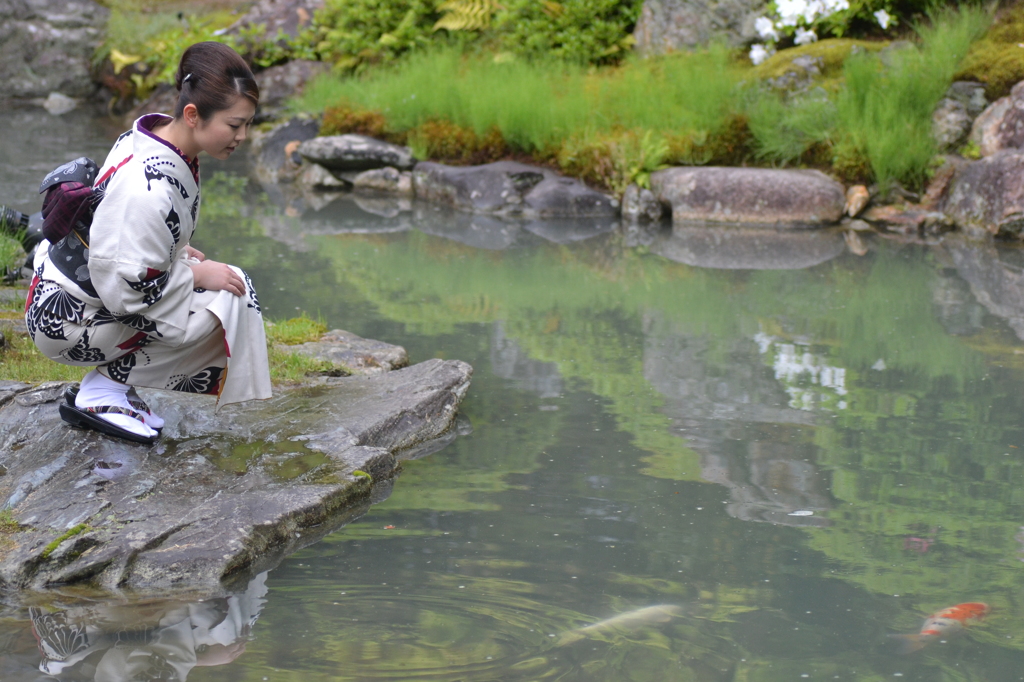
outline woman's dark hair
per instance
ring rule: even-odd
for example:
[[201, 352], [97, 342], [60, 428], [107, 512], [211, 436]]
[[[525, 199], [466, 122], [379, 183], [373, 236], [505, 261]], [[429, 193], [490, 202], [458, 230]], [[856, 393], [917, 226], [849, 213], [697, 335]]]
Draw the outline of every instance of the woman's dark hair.
[[188, 47], [182, 56], [175, 77], [175, 84], [179, 94], [174, 117], [180, 119], [186, 106], [193, 103], [196, 107], [201, 120], [208, 121], [215, 112], [230, 108], [239, 96], [244, 97], [257, 106], [259, 98], [259, 89], [251, 70], [242, 57], [229, 46], [216, 42], [200, 42]]

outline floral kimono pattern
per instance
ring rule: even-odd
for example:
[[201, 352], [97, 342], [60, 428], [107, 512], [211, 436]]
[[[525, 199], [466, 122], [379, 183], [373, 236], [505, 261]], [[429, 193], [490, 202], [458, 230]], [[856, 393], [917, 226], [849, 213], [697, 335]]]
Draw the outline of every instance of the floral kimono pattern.
[[101, 168], [93, 191], [97, 205], [89, 235], [71, 234], [54, 245], [44, 241], [37, 250], [35, 272], [26, 303], [26, 321], [31, 338], [44, 355], [63, 364], [98, 367], [108, 378], [134, 386], [218, 395], [220, 404], [269, 398], [271, 393], [262, 311], [249, 276], [235, 268], [247, 285], [244, 296], [195, 288], [185, 247], [194, 234], [200, 203], [198, 160], [191, 163], [178, 150], [150, 132], [164, 116], [152, 113], [137, 120], [132, 129], [120, 136]]

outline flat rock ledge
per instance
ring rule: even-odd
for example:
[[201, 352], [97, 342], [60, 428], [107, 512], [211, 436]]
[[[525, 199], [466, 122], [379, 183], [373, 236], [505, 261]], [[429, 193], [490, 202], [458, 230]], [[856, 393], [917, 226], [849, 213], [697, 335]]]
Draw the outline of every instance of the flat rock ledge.
[[319, 379], [312, 385], [279, 391], [268, 401], [228, 406], [215, 413], [213, 398], [160, 391], [139, 391], [166, 423], [161, 440], [152, 446], [136, 445], [69, 427], [59, 419], [57, 405], [67, 384], [51, 383], [36, 386], [0, 381], [0, 499], [20, 525], [19, 531], [0, 533], [0, 590], [48, 589], [71, 584], [112, 592], [128, 591], [146, 594], [217, 591], [275, 565], [285, 555], [315, 541], [364, 512], [371, 502], [387, 497], [400, 460], [436, 450], [453, 437], [456, 411], [470, 384], [472, 368], [464, 362], [435, 359], [377, 375]]
[[834, 224], [842, 217], [845, 204], [844, 186], [818, 171], [717, 167], [677, 167], [655, 172], [651, 177], [651, 189], [661, 202], [671, 206], [673, 224], [702, 221], [798, 228]]

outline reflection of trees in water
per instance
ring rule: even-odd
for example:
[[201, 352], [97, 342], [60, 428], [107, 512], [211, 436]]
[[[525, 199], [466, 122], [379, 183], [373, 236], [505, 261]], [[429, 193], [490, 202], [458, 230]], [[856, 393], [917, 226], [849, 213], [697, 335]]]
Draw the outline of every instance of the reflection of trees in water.
[[814, 449], [802, 433], [812, 431], [816, 419], [808, 410], [797, 409], [787, 397], [786, 386], [765, 367], [757, 345], [748, 339], [734, 339], [718, 350], [728, 361], [715, 363], [708, 353], [711, 341], [703, 336], [686, 334], [652, 314], [645, 322], [644, 375], [665, 398], [663, 410], [672, 420], [674, 432], [700, 455], [701, 479], [724, 486], [729, 492], [728, 514], [740, 519], [798, 526], [826, 524], [823, 518], [787, 516], [795, 510], [826, 510], [833, 506], [827, 492], [828, 480], [816, 467]]
[[[964, 248], [951, 255], [955, 271], [939, 252], [883, 247], [860, 259], [838, 258], [809, 270], [724, 272], [693, 269], [633, 250], [617, 251], [611, 238], [570, 247], [476, 252], [461, 244], [410, 232], [395, 236], [320, 238], [318, 257], [329, 261], [337, 282], [414, 335], [460, 334], [460, 323], [500, 325], [501, 333], [482, 353], [495, 375], [560, 377], [567, 389], [589, 391], [603, 398], [616, 427], [647, 453], [645, 473], [655, 478], [714, 481], [729, 489], [728, 512], [738, 519], [792, 523], [827, 518], [830, 528], [802, 530], [811, 547], [842, 568], [842, 580], [857, 587], [859, 599], [872, 594], [910, 594], [922, 610], [955, 604], [965, 589], [1010, 613], [1006, 591], [1016, 584], [1021, 480], [1019, 423], [1022, 410], [1017, 372], [990, 372], [993, 357], [1002, 364], [1020, 344], [1006, 343], [998, 357], [977, 341], [993, 327], [981, 306], [1014, 326], [1024, 315], [1024, 279], [1019, 286], [1012, 257]], [[795, 351], [779, 363], [776, 350], [762, 355], [753, 339], [760, 331]], [[497, 426], [485, 420], [510, 406], [478, 398], [477, 432]], [[897, 624], [892, 609], [874, 615], [873, 624], [909, 631], [919, 625], [916, 614]], [[466, 484], [466, 490], [504, 491], [501, 462], [495, 461], [486, 486]], [[659, 553], [658, 541], [637, 537], [634, 545], [640, 557]], [[421, 505], [409, 495], [407, 508], [442, 508], [447, 500], [436, 494]], [[806, 517], [784, 516], [791, 509], [833, 509], [842, 511]], [[795, 397], [788, 389], [813, 389], [814, 400], [790, 404]], [[970, 584], [952, 584], [950, 571], [970, 568]], [[679, 534], [672, 528], [654, 536], [667, 543]], [[927, 551], [916, 551], [913, 538], [927, 538]], [[441, 471], [433, 481], [442, 491], [449, 483]], [[515, 470], [536, 470], [533, 461], [517, 463]], [[463, 462], [479, 455], [456, 450]], [[742, 539], [721, 539], [727, 549]]]
[[233, 661], [242, 654], [264, 602], [266, 573], [260, 573], [241, 593], [194, 602], [158, 602], [123, 605], [115, 603], [86, 604], [54, 610], [32, 607], [29, 613], [40, 656], [39, 671], [62, 680], [107, 682], [113, 680], [173, 680], [184, 682], [194, 667], [223, 665]]

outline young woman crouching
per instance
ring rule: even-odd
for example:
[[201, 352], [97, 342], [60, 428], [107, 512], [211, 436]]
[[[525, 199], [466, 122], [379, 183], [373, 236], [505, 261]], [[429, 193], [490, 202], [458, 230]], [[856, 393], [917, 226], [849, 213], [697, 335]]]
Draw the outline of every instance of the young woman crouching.
[[164, 424], [135, 393], [135, 386], [218, 395], [219, 405], [272, 396], [261, 308], [249, 277], [237, 267], [210, 260], [189, 244], [195, 231], [200, 205], [199, 152], [226, 160], [246, 137], [260, 94], [250, 69], [233, 49], [211, 41], [188, 47], [175, 74], [179, 96], [174, 118], [159, 114], [144, 115], [118, 139], [99, 171], [93, 190], [93, 202], [98, 201], [88, 235], [73, 232], [56, 243], [43, 242], [38, 249], [25, 312], [29, 333], [40, 351], [55, 362], [95, 368], [86, 374], [77, 393], [70, 391], [60, 413], [67, 422], [138, 442], [153, 442]]

